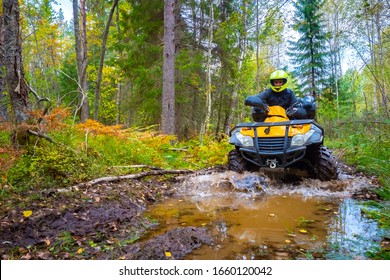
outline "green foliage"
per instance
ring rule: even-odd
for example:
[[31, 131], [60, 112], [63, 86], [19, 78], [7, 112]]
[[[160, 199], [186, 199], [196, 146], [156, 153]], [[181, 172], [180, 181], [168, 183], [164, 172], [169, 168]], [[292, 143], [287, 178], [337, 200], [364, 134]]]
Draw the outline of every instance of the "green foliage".
[[21, 37], [23, 37], [23, 58], [26, 77], [29, 83], [34, 89], [38, 91], [40, 96], [44, 96], [53, 100], [57, 97], [56, 94], [59, 90], [59, 86], [56, 72], [63, 58], [64, 51], [69, 47], [65, 34], [66, 24], [57, 18], [53, 6], [53, 0], [27, 0], [21, 2]]
[[158, 0], [144, 1], [139, 1], [127, 0], [128, 4], [124, 6], [120, 5], [120, 16], [119, 26], [121, 31], [118, 35], [118, 42], [115, 46], [115, 50], [122, 55], [115, 62], [120, 71], [126, 74], [126, 79], [131, 85], [131, 96], [124, 102], [123, 106], [132, 124], [136, 126], [145, 126], [158, 123], [160, 116], [160, 103], [162, 88], [162, 75], [163, 47], [160, 40], [163, 36], [163, 2]]
[[371, 201], [366, 203], [365, 202], [365, 207], [361, 209], [365, 215], [370, 218], [377, 220], [382, 228], [386, 229], [390, 229], [390, 209], [387, 205], [379, 203], [380, 202]]
[[321, 19], [322, 15], [320, 11], [323, 4], [323, 0], [299, 0], [294, 5], [296, 9], [295, 14], [295, 20], [293, 28], [300, 34], [300, 38], [296, 42], [292, 41], [288, 41], [291, 45], [289, 54], [292, 58], [292, 62], [295, 67], [294, 72], [295, 76], [300, 78], [300, 84], [301, 90], [307, 94], [312, 94], [315, 92], [320, 92], [321, 86], [324, 82], [325, 72], [326, 40], [326, 35], [323, 30]]
[[329, 146], [339, 149], [343, 159], [349, 164], [355, 165], [358, 169], [367, 173], [377, 175], [385, 187], [390, 187], [390, 182], [388, 176], [390, 173], [390, 141], [388, 137], [390, 130], [389, 124], [390, 120], [386, 119], [383, 115], [368, 110], [366, 102], [364, 98], [364, 85], [366, 82], [366, 74], [361, 74], [355, 71], [349, 70], [345, 74], [339, 81], [339, 93], [338, 100], [321, 99], [318, 112], [318, 120], [325, 129], [326, 135]]
[[[14, 158], [7, 170], [3, 170], [1, 175], [8, 181], [3, 183], [12, 185], [16, 191], [22, 191], [30, 189], [53, 188], [58, 188], [70, 186], [96, 178], [111, 175], [121, 175], [139, 171], [140, 170], [128, 167], [134, 165], [144, 165], [170, 169], [180, 169], [184, 168], [197, 169], [217, 165], [226, 164], [226, 156], [231, 147], [225, 138], [218, 142], [210, 137], [206, 137], [202, 145], [196, 140], [190, 140], [186, 142], [177, 142], [173, 147], [171, 142], [176, 139], [171, 136], [162, 135], [150, 128], [136, 129], [124, 129], [120, 126], [106, 126], [90, 120], [85, 123], [73, 127], [65, 125], [53, 131], [50, 136], [54, 139], [56, 143], [51, 143], [44, 139], [40, 139], [31, 146], [26, 147], [25, 153]], [[6, 156], [10, 157], [13, 150], [7, 150]]]
[[64, 60], [61, 66], [61, 69], [59, 73], [58, 80], [60, 86], [60, 90], [55, 94], [57, 94], [56, 99], [61, 100], [61, 104], [67, 107], [73, 106], [77, 105], [78, 91], [77, 93], [78, 88], [77, 79], [77, 71], [76, 64], [73, 62], [77, 59], [74, 53], [69, 52], [65, 54]]
[[74, 238], [70, 232], [66, 231], [59, 233], [57, 240], [52, 244], [52, 245], [49, 250], [54, 256], [57, 256], [63, 254], [64, 252], [69, 253], [76, 253], [77, 245], [77, 244]]
[[334, 139], [329, 144], [335, 148], [342, 149], [344, 158], [348, 163], [356, 165], [360, 170], [377, 175], [382, 176], [386, 184], [389, 184], [388, 177], [386, 174], [390, 174], [390, 164], [389, 160], [390, 156], [390, 141], [388, 138], [390, 125], [376, 121], [370, 121], [366, 119], [360, 119], [358, 120], [343, 122], [336, 122], [332, 127]]
[[30, 151], [23, 155], [21, 158], [9, 172], [8, 179], [12, 185], [16, 186], [45, 188], [48, 187], [62, 187], [75, 182], [80, 182], [85, 180], [90, 172], [91, 168], [87, 158], [66, 147], [43, 143], [39, 146], [33, 147]]
[[227, 164], [227, 156], [228, 152], [232, 149], [232, 146], [228, 143], [227, 139], [223, 139], [220, 141], [216, 141], [209, 136], [204, 138], [202, 144], [199, 143], [198, 140], [192, 140], [187, 143], [189, 146], [189, 154], [186, 160], [193, 165], [199, 167], [206, 167]]

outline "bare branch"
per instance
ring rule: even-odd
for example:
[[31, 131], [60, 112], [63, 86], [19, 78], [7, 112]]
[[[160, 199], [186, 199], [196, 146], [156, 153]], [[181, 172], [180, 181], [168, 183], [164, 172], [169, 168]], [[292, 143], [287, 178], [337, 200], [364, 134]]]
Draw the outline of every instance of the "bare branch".
[[152, 176], [170, 174], [185, 174], [192, 173], [195, 171], [189, 170], [152, 170], [148, 171], [135, 174], [131, 174], [119, 176], [112, 176], [97, 178], [85, 183], [81, 183], [70, 188], [72, 189], [76, 189], [80, 187], [92, 186], [97, 184], [104, 183], [114, 182], [122, 180], [137, 179], [139, 179], [148, 176]]

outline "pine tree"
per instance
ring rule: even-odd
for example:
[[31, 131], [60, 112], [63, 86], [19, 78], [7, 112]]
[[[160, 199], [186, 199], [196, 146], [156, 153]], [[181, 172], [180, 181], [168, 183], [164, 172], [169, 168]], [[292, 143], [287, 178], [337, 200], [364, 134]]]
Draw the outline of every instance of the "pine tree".
[[295, 21], [293, 27], [299, 34], [300, 38], [295, 42], [289, 41], [290, 45], [289, 52], [288, 54], [292, 57], [292, 62], [294, 65], [294, 74], [298, 80], [298, 85], [305, 94], [311, 93], [315, 98], [324, 83], [326, 75], [326, 35], [323, 30], [321, 22], [322, 15], [320, 12], [323, 2], [322, 0], [298, 0], [294, 5], [296, 10], [295, 13]]

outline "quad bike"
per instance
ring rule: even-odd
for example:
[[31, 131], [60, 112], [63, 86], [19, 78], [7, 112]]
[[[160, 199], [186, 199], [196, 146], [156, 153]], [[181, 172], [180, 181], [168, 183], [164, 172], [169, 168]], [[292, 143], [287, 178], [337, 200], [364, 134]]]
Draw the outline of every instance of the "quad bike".
[[279, 106], [266, 106], [258, 96], [250, 96], [245, 101], [245, 105], [255, 108], [259, 108], [265, 112], [265, 120], [260, 122], [245, 123], [241, 123], [235, 126], [230, 132], [230, 138], [229, 143], [236, 147], [228, 153], [228, 164], [229, 170], [235, 171], [241, 173], [245, 171], [279, 171], [275, 173], [288, 174], [303, 177], [309, 177], [319, 179], [325, 181], [337, 179], [338, 175], [337, 163], [336, 159], [329, 149], [323, 146], [324, 133], [324, 129], [314, 121], [315, 109], [315, 103], [313, 97], [307, 97], [304, 103], [300, 98], [299, 103], [286, 110]]

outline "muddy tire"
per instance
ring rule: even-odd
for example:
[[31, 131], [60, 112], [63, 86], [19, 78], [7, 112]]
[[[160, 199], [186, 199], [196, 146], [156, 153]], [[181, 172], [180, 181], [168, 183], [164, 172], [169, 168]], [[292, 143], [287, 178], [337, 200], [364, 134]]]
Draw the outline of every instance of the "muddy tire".
[[338, 178], [338, 165], [337, 161], [335, 157], [329, 149], [323, 146], [318, 146], [318, 148], [313, 151], [312, 158], [312, 163], [314, 167], [315, 178], [319, 179], [322, 181], [326, 181], [333, 180]]
[[251, 167], [249, 163], [242, 157], [239, 151], [235, 149], [236, 150], [231, 150], [228, 155], [228, 169], [236, 172], [241, 173], [245, 171], [251, 171]]

